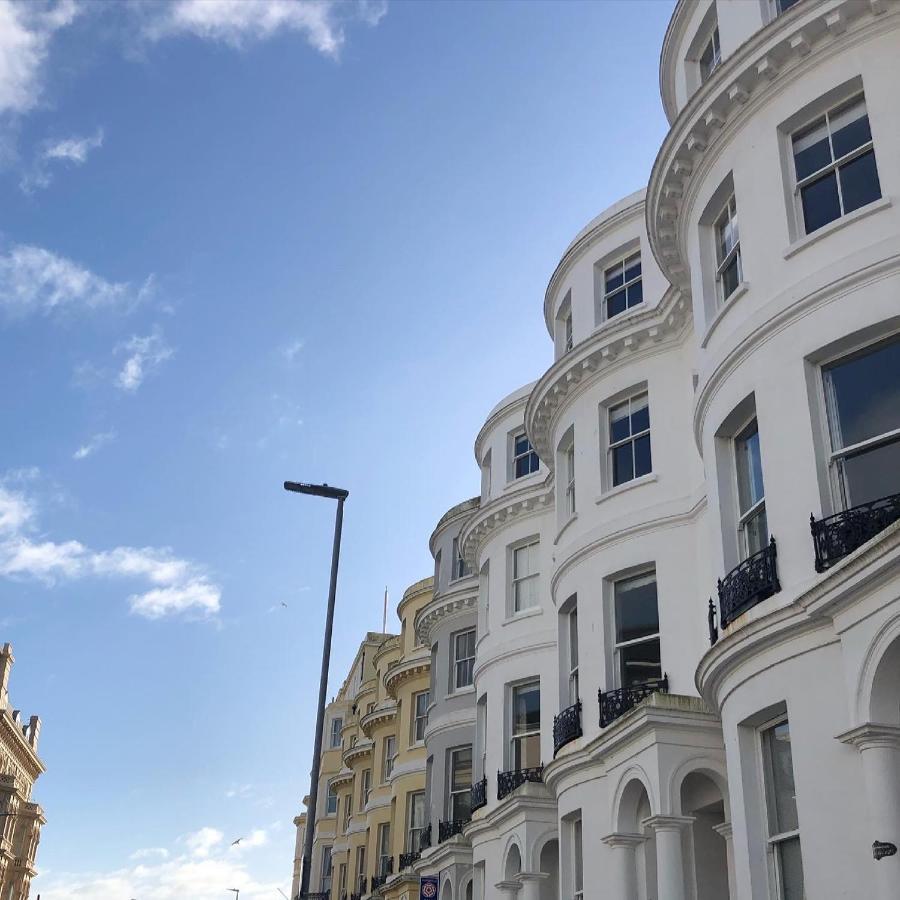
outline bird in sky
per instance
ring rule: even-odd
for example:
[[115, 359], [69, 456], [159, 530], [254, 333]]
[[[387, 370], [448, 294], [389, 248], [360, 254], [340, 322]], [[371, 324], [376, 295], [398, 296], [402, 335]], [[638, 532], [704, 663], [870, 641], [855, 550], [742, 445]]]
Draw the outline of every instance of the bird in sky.
[[244, 838], [239, 838], [233, 841], [232, 840], [231, 846], [236, 846], [240, 844], [243, 839]]
[[281, 606], [285, 608], [288, 608], [288, 604], [286, 602], [282, 601], [281, 602]]

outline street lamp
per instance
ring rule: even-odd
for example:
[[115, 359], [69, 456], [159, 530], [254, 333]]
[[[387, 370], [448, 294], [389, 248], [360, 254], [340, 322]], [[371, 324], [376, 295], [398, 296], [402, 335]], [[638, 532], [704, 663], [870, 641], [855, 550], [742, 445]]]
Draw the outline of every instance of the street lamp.
[[288, 491], [337, 500], [328, 603], [327, 607], [313, 756], [303, 860], [299, 895], [303, 899], [308, 895], [314, 833], [316, 817], [317, 791], [320, 769], [320, 758], [322, 743], [325, 705], [330, 659], [335, 600], [343, 516], [343, 505], [350, 492], [324, 484], [320, 485], [285, 481], [284, 489]]
[[239, 900], [239, 895], [240, 889], [236, 889], [232, 888], [233, 889], [226, 889], [227, 891], [232, 892], [236, 894], [235, 900]]

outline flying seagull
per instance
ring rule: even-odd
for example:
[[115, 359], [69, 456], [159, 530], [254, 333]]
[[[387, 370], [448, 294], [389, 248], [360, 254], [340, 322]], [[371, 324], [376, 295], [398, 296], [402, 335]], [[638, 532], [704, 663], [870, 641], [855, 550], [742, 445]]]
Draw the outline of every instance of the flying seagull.
[[244, 838], [238, 838], [231, 843], [231, 846], [235, 846], [240, 844], [243, 839]]

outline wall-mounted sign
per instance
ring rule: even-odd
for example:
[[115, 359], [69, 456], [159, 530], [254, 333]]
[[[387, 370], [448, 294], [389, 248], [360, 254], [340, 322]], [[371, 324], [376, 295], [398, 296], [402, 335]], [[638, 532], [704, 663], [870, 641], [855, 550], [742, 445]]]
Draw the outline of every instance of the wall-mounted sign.
[[898, 849], [895, 844], [888, 842], [877, 841], [874, 841], [872, 846], [873, 856], [875, 860], [878, 860], [895, 855]]
[[438, 895], [439, 881], [438, 876], [420, 876], [420, 900], [435, 900]]

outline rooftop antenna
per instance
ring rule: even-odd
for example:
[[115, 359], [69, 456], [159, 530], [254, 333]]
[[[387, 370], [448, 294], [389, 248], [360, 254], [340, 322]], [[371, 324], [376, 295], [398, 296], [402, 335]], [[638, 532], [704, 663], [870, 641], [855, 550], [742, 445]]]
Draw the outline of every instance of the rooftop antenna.
[[388, 589], [385, 585], [384, 596], [383, 615], [383, 619], [382, 634], [386, 633], [386, 625], [388, 602]]

